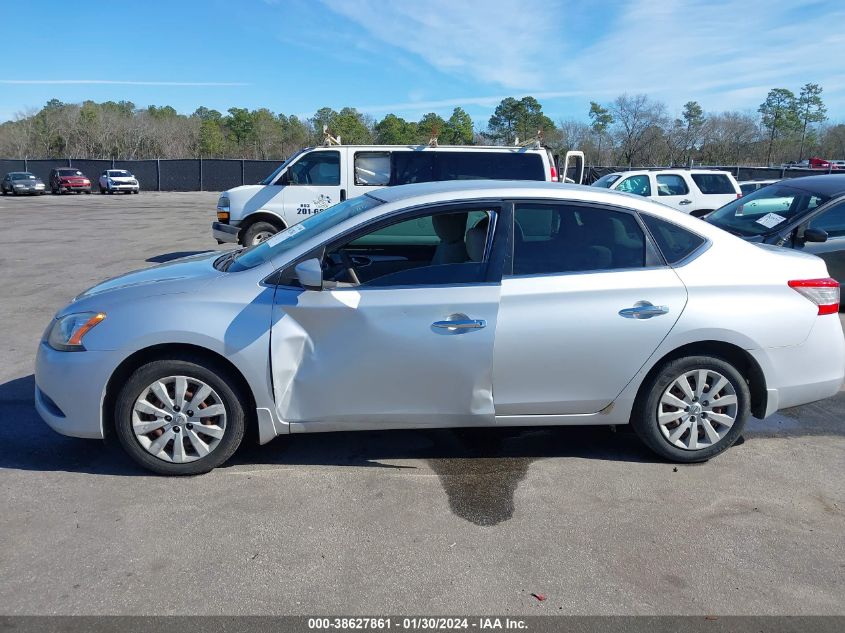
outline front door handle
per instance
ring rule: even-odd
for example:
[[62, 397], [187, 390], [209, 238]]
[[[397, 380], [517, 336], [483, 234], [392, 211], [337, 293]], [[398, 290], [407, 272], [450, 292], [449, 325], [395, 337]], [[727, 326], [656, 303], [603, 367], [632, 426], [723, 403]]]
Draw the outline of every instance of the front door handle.
[[620, 310], [619, 315], [626, 318], [641, 319], [646, 319], [666, 314], [669, 312], [668, 306], [656, 306], [647, 301], [638, 301], [633, 307]]
[[342, 202], [346, 201], [347, 197], [346, 191], [345, 189], [341, 189], [340, 192], [340, 202]]
[[464, 331], [476, 329], [481, 329], [486, 327], [486, 321], [482, 319], [470, 319], [467, 315], [458, 313], [449, 316], [448, 320], [437, 321], [432, 323], [432, 327], [440, 329], [445, 329], [451, 332], [460, 333]]
[[692, 202], [692, 200], [686, 199], [679, 201], [679, 204], [684, 205], [691, 204]]

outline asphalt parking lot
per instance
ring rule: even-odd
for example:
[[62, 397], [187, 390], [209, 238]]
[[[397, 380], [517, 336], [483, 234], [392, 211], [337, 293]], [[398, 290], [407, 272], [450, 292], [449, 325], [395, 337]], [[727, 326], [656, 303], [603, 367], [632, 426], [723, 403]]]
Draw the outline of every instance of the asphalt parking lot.
[[143, 193], [137, 196], [0, 197], [4, 241], [0, 262], [0, 614], [566, 614], [845, 614], [845, 395], [751, 423], [742, 443], [708, 464], [678, 467], [656, 461], [630, 433], [588, 428], [326, 434], [278, 438], [266, 446], [244, 446], [230, 464], [204, 476], [180, 480], [152, 476], [134, 466], [118, 447], [56, 435], [41, 422], [32, 406], [34, 352], [42, 332], [54, 312], [80, 291], [107, 277], [186, 254], [219, 248], [210, 236], [216, 193]]

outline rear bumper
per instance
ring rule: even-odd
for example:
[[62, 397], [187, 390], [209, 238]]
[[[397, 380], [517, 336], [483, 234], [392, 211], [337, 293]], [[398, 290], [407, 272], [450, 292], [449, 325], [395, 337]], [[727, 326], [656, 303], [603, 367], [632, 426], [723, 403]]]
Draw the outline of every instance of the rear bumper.
[[778, 410], [801, 405], [834, 396], [841, 390], [845, 381], [845, 336], [837, 314], [818, 317], [807, 339], [801, 345], [749, 351], [761, 367], [766, 378], [768, 396], [765, 417]]
[[215, 239], [221, 242], [237, 243], [240, 231], [239, 227], [234, 226], [217, 222], [212, 222], [212, 234]]

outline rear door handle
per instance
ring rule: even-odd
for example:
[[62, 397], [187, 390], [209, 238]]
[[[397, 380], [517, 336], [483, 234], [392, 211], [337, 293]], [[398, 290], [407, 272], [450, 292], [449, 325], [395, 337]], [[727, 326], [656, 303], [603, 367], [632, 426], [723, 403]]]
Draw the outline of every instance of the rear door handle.
[[347, 198], [346, 190], [345, 189], [341, 189], [340, 192], [340, 201], [342, 202], [346, 200]]
[[461, 329], [480, 329], [486, 327], [486, 321], [482, 319], [465, 319], [467, 320], [439, 321], [432, 323], [433, 327], [452, 330]]
[[666, 314], [669, 312], [668, 306], [656, 306], [647, 301], [638, 301], [633, 307], [620, 310], [619, 315], [626, 318], [641, 319], [646, 319]]
[[684, 205], [693, 203], [692, 202], [692, 201], [688, 199], [684, 199], [679, 202], [679, 204]]
[[461, 313], [457, 313], [449, 316], [447, 320], [437, 321], [432, 323], [432, 327], [440, 329], [445, 329], [450, 332], [459, 333], [469, 330], [476, 329], [481, 329], [486, 327], [486, 321], [482, 319], [471, 319], [466, 315]]

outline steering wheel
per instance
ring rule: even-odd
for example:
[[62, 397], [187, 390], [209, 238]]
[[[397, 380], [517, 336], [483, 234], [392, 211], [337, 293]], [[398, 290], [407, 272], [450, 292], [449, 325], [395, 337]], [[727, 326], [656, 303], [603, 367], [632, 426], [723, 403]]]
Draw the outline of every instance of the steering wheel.
[[339, 253], [342, 263], [346, 267], [346, 271], [348, 275], [352, 282], [356, 285], [360, 285], [360, 281], [355, 270], [352, 260], [348, 253], [344, 250], [340, 250]]

